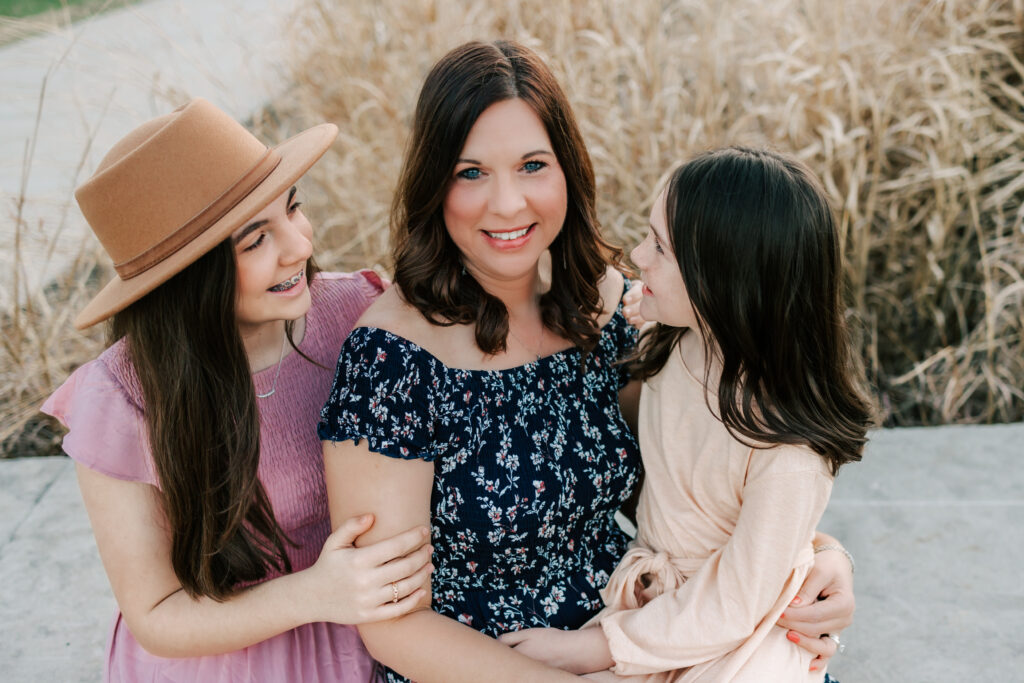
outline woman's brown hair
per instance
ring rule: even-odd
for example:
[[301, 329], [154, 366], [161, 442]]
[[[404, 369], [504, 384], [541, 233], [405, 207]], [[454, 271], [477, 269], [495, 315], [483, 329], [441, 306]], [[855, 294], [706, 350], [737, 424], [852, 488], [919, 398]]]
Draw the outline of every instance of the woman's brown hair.
[[[269, 567], [290, 573], [291, 567], [284, 545], [292, 543], [274, 517], [269, 499], [257, 475], [260, 454], [259, 415], [248, 361], [235, 319], [236, 271], [233, 246], [228, 239], [149, 294], [114, 316], [110, 326], [110, 341], [124, 338], [144, 401], [143, 409], [164, 510], [171, 530], [171, 560], [175, 574], [188, 594], [222, 600], [231, 594], [238, 583], [258, 581], [266, 576]], [[305, 274], [312, 287], [316, 269], [310, 260]], [[285, 324], [288, 341], [295, 349], [290, 322]]]
[[443, 205], [460, 154], [470, 130], [483, 111], [497, 102], [518, 98], [529, 104], [543, 123], [567, 182], [567, 214], [562, 230], [551, 246], [552, 286], [540, 301], [543, 325], [586, 351], [592, 349], [600, 338], [596, 320], [603, 307], [598, 286], [609, 264], [619, 265], [622, 253], [602, 239], [595, 211], [595, 183], [591, 161], [567, 98], [544, 62], [533, 52], [512, 41], [497, 41], [493, 43], [469, 42], [449, 52], [430, 71], [418, 98], [411, 135], [392, 211], [395, 278], [403, 297], [435, 325], [475, 324], [476, 343], [482, 351], [493, 355], [505, 350], [509, 318], [503, 302], [486, 292], [463, 268], [459, 250], [449, 237], [443, 218]]
[[[674, 171], [665, 192], [668, 235], [699, 325], [707, 359], [717, 355], [723, 367], [718, 389], [718, 414], [728, 429], [747, 443], [805, 444], [825, 458], [834, 475], [843, 463], [860, 460], [874, 411], [863, 393], [857, 365], [851, 353], [843, 311], [840, 243], [834, 217], [819, 181], [803, 163], [773, 152], [735, 147], [704, 153]], [[641, 336], [640, 354], [629, 367], [636, 378], [650, 377], [661, 370], [687, 330], [658, 324]]]

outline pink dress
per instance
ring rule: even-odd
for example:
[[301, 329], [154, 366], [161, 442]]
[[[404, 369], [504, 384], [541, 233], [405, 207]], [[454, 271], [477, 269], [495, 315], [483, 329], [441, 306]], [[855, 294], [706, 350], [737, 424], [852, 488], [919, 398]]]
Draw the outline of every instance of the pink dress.
[[774, 624], [802, 584], [813, 562], [812, 537], [829, 498], [833, 481], [823, 458], [804, 446], [778, 446], [755, 450], [735, 439], [706, 406], [703, 383], [690, 372], [682, 359], [698, 356], [699, 336], [686, 333], [661, 371], [644, 383], [640, 401], [638, 438], [646, 476], [637, 508], [638, 535], [601, 592], [607, 607], [590, 622], [604, 629], [615, 665], [610, 671], [587, 676], [594, 680], [639, 683], [821, 683], [825, 671], [809, 672], [811, 654], [786, 639], [786, 630]]
[[[275, 394], [259, 401], [261, 452], [259, 474], [280, 525], [300, 547], [287, 549], [295, 572], [313, 565], [330, 531], [321, 446], [316, 430], [320, 409], [331, 388], [334, 367], [342, 344], [358, 317], [383, 289], [380, 279], [370, 271], [351, 274], [321, 274], [311, 287], [312, 307], [307, 315], [305, 335], [299, 348], [325, 368], [318, 367], [292, 352], [283, 361]], [[306, 624], [246, 648], [221, 655], [174, 659], [152, 656], [137, 643], [118, 612], [114, 619], [108, 645], [105, 681], [201, 682], [206, 681], [337, 681], [354, 683], [374, 680], [376, 667], [352, 626], [323, 623]], [[79, 369], [44, 403], [42, 410], [60, 420], [69, 430], [62, 448], [78, 463], [114, 478], [157, 485], [143, 417], [141, 396], [122, 340]], [[277, 365], [252, 376], [258, 394], [271, 390]]]

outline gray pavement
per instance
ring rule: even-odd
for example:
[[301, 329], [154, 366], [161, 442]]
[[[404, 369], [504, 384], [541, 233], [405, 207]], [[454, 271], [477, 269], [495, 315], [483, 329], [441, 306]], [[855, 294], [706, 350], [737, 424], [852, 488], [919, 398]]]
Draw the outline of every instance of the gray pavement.
[[[874, 434], [863, 462], [845, 467], [840, 474], [821, 528], [841, 538], [857, 559], [856, 589], [858, 601], [856, 623], [843, 634], [848, 652], [834, 661], [830, 671], [844, 683], [899, 681], [951, 682], [1019, 680], [1024, 667], [1024, 586], [1021, 581], [1024, 558], [1024, 424], [1000, 426], [886, 430]], [[114, 606], [77, 489], [72, 463], [67, 458], [0, 460], [0, 681], [100, 681], [105, 641]]]
[[[100, 159], [121, 136], [142, 122], [196, 96], [204, 96], [238, 119], [245, 119], [287, 87], [286, 55], [295, 46], [288, 36], [297, 0], [148, 0], [0, 47], [0, 254], [0, 273], [19, 271], [23, 290], [34, 291], [63, 272], [93, 239], [72, 200], [73, 189], [90, 175]], [[23, 226], [16, 246], [15, 223], [18, 201], [24, 195]], [[7, 306], [13, 293], [9, 281], [0, 290], [0, 305]]]

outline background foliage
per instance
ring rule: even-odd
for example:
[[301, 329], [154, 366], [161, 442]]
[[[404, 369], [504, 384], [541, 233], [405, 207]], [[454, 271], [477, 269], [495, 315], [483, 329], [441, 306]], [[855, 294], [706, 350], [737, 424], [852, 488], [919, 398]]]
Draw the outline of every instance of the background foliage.
[[[886, 426], [1024, 420], [1024, 0], [860, 0], [839, 3], [831, 0], [523, 0], [516, 2], [401, 0], [384, 3], [306, 1], [293, 22], [292, 88], [250, 123], [271, 142], [321, 120], [335, 121], [343, 131], [334, 149], [304, 182], [304, 201], [319, 231], [321, 264], [345, 269], [372, 266], [387, 272], [388, 212], [416, 95], [428, 67], [450, 48], [469, 39], [515, 38], [531, 46], [548, 60], [565, 88], [581, 123], [598, 175], [599, 211], [606, 233], [627, 248], [637, 241], [666, 172], [695, 152], [726, 144], [769, 145], [804, 159], [824, 179], [844, 232], [849, 288], [849, 318]], [[89, 292], [84, 275], [107, 276], [84, 257], [81, 268], [26, 310], [7, 315], [4, 332], [24, 340], [4, 345], [18, 389], [12, 395], [3, 377], [4, 451], [52, 448], [52, 436], [33, 409], [68, 371], [98, 349], [97, 335], [65, 339], [67, 320]]]

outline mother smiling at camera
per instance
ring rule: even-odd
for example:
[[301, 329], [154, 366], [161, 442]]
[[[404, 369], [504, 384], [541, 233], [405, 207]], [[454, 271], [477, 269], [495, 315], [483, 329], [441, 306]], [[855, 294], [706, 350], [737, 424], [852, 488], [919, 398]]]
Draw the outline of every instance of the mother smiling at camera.
[[[320, 424], [333, 524], [357, 514], [374, 513], [378, 523], [358, 540], [365, 544], [429, 520], [434, 547], [433, 600], [422, 599], [422, 609], [396, 619], [359, 627], [369, 651], [390, 668], [390, 681], [563, 680], [575, 677], [531, 660], [492, 637], [531, 626], [579, 627], [602, 607], [599, 593], [629, 542], [613, 518], [640, 482], [639, 450], [625, 418], [635, 416], [638, 388], [615, 363], [633, 348], [637, 336], [622, 314], [621, 252], [602, 239], [595, 213], [594, 175], [588, 153], [564, 93], [539, 57], [519, 44], [501, 42], [464, 44], [441, 59], [429, 73], [419, 98], [393, 218], [395, 282], [363, 315], [341, 351], [334, 387]], [[849, 620], [853, 604], [828, 599], [828, 617]], [[544, 288], [540, 264], [546, 251], [551, 257], [550, 287]]]

